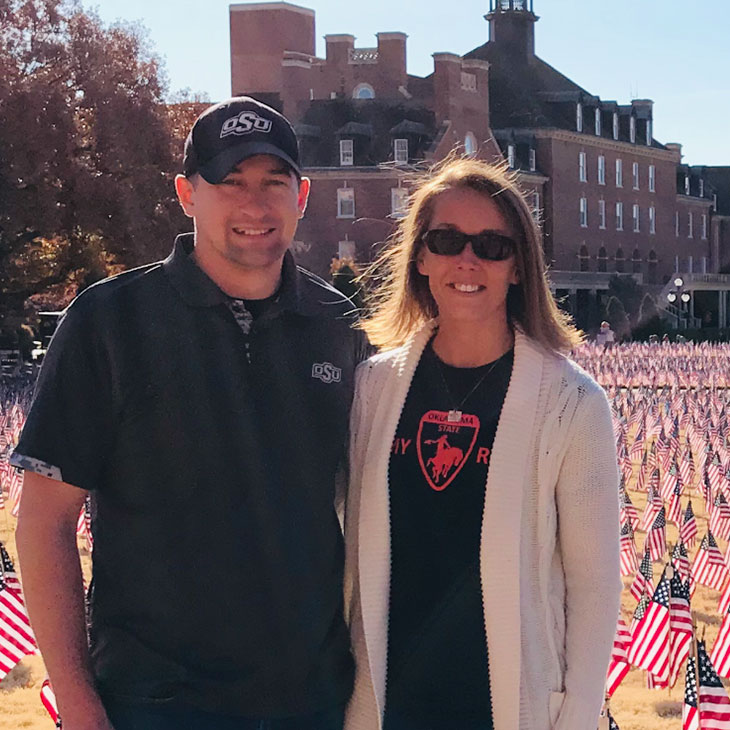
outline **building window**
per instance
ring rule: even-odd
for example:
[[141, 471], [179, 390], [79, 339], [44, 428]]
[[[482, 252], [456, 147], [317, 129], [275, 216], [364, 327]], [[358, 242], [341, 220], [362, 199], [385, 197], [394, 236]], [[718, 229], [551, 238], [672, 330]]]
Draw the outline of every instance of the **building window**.
[[700, 198], [704, 198], [704, 180], [700, 178], [699, 183], [699, 196]]
[[580, 227], [587, 227], [588, 223], [587, 204], [587, 200], [585, 197], [581, 197], [579, 206], [580, 216]]
[[597, 256], [597, 270], [600, 272], [607, 272], [607, 253], [605, 247], [601, 246], [599, 249]]
[[516, 160], [516, 150], [514, 144], [509, 144], [507, 148], [507, 154], [508, 166], [511, 170], [515, 168]]
[[656, 234], [656, 210], [654, 206], [650, 206], [648, 210], [649, 212], [649, 234]]
[[693, 213], [689, 211], [688, 216], [688, 238], [693, 238]]
[[605, 200], [602, 199], [598, 201], [599, 225], [599, 229], [606, 229], [606, 205]]
[[469, 156], [476, 154], [477, 150], [477, 143], [475, 135], [471, 132], [467, 132], [464, 139], [464, 150], [466, 155]]
[[598, 185], [606, 185], [606, 158], [602, 155], [598, 155]]
[[633, 189], [638, 191], [639, 187], [639, 162], [632, 162], [632, 173]]
[[407, 164], [409, 160], [408, 140], [403, 138], [394, 139], [394, 160], [396, 164]]
[[713, 211], [716, 212], [717, 212], [717, 195], [715, 192], [713, 195]]
[[652, 124], [652, 120], [648, 119], [646, 123], [646, 145], [651, 147], [652, 143], [653, 135]]
[[655, 165], [649, 165], [648, 182], [649, 192], [655, 192], [656, 186], [656, 170]]
[[594, 130], [596, 136], [601, 136], [602, 132], [601, 121], [601, 111], [600, 107], [595, 108]]
[[339, 141], [340, 163], [341, 166], [352, 166], [354, 163], [354, 147], [352, 139], [343, 139]]
[[400, 187], [391, 189], [391, 215], [396, 218], [401, 218], [405, 216], [407, 211], [408, 192], [407, 188]]
[[630, 142], [635, 144], [636, 140], [636, 119], [632, 114], [630, 117]]
[[623, 250], [620, 246], [616, 251], [615, 258], [615, 270], [619, 273], [623, 273], [625, 269], [625, 258]]
[[613, 120], [613, 139], [618, 141], [619, 137], [619, 117], [618, 112], [614, 112], [612, 122]]
[[653, 250], [651, 250], [648, 255], [647, 264], [648, 262], [648, 275], [647, 280], [649, 284], [655, 284], [657, 277], [657, 265], [658, 261], [656, 252]]
[[680, 216], [679, 211], [675, 212], [675, 236], [679, 237], [680, 233]]
[[536, 171], [536, 150], [532, 146], [529, 150], [529, 167], [530, 171]]
[[355, 218], [355, 201], [354, 188], [346, 187], [337, 189], [337, 218]]
[[354, 99], [375, 99], [375, 93], [373, 88], [370, 84], [364, 83], [359, 83], [355, 88], [352, 95]]
[[477, 92], [477, 78], [475, 74], [465, 72], [461, 72], [461, 89], [466, 91], [473, 92]]
[[641, 273], [641, 265], [642, 261], [640, 252], [638, 248], [635, 248], [632, 257], [632, 273]]
[[616, 171], [616, 187], [623, 187], [623, 168], [622, 161], [620, 158], [616, 160], [615, 173]]
[[708, 234], [707, 215], [702, 213], [701, 222], [701, 236], [703, 240], [708, 238]]
[[580, 182], [587, 182], [587, 160], [585, 152], [579, 152], [579, 178]]
[[540, 193], [537, 191], [533, 191], [533, 196], [532, 213], [534, 221], [539, 225], [541, 222], [541, 208]]
[[690, 184], [690, 179], [689, 175], [685, 175], [684, 178], [684, 194], [689, 197], [691, 191]]
[[615, 210], [616, 214], [616, 230], [621, 231], [623, 230], [623, 203], [617, 201]]
[[632, 208], [632, 212], [633, 232], [640, 232], [640, 209], [638, 204], [634, 204]]
[[354, 241], [347, 240], [343, 240], [338, 242], [338, 259], [350, 259], [354, 261], [356, 257], [356, 245]]
[[578, 256], [579, 260], [579, 271], [589, 271], [589, 262], [590, 260], [587, 246], [584, 244], [580, 247]]
[[576, 128], [578, 132], [583, 132], [583, 106], [581, 102], [578, 102], [576, 106]]

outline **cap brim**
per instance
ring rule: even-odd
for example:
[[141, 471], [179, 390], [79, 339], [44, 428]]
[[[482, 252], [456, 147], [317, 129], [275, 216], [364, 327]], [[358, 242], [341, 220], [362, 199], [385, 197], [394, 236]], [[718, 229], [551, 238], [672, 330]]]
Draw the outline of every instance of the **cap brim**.
[[243, 160], [256, 155], [271, 155], [279, 158], [286, 162], [301, 177], [301, 171], [292, 158], [275, 145], [262, 142], [246, 142], [227, 149], [203, 165], [200, 165], [197, 171], [209, 184], [218, 184]]

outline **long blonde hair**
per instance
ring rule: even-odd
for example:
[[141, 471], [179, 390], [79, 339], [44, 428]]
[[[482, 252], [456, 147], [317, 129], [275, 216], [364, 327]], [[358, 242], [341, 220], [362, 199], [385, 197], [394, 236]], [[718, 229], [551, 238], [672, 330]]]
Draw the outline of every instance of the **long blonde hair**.
[[392, 349], [405, 343], [429, 320], [438, 315], [438, 309], [430, 291], [427, 278], [418, 272], [416, 261], [423, 235], [429, 228], [436, 199], [444, 192], [458, 188], [468, 188], [491, 198], [516, 232], [516, 265], [520, 284], [511, 285], [507, 297], [507, 317], [511, 326], [517, 326], [528, 336], [553, 351], [567, 351], [581, 342], [583, 336], [573, 325], [568, 315], [559, 309], [549, 289], [539, 232], [523, 195], [505, 168], [471, 158], [450, 156], [430, 169], [417, 183], [411, 196], [408, 211], [384, 249], [364, 276], [376, 284], [370, 298], [370, 314], [361, 324], [372, 344], [382, 350]]

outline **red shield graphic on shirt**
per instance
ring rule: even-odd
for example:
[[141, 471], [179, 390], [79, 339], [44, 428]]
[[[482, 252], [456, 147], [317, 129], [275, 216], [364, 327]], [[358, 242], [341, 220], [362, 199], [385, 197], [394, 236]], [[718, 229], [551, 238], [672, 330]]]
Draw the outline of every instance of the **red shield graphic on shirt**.
[[429, 485], [436, 491], [442, 491], [450, 484], [460, 471], [472, 452], [480, 427], [479, 419], [474, 415], [462, 414], [459, 421], [448, 421], [448, 412], [434, 410], [426, 412], [420, 421], [417, 439], [417, 454], [422, 471]]

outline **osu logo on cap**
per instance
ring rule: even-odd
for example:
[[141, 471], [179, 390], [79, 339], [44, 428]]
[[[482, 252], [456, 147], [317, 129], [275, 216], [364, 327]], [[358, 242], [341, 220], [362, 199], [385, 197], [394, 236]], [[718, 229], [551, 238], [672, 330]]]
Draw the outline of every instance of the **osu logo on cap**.
[[232, 134], [237, 135], [244, 135], [255, 131], [258, 132], [267, 133], [271, 131], [272, 125], [271, 120], [263, 118], [253, 111], [244, 111], [239, 114], [226, 120], [222, 125], [220, 137], [221, 139]]

